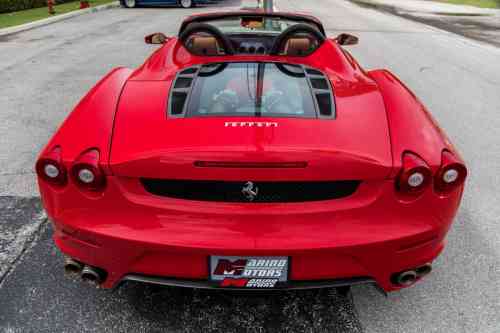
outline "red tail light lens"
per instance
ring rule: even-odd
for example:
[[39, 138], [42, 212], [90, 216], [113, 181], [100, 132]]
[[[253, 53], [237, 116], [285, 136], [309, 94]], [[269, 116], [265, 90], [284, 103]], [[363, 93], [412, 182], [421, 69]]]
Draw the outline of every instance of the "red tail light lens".
[[418, 194], [424, 191], [427, 186], [431, 181], [432, 177], [431, 171], [427, 164], [421, 158], [416, 155], [408, 152], [403, 154], [403, 163], [401, 172], [396, 183], [398, 190], [403, 193], [414, 194]]
[[467, 175], [467, 169], [451, 152], [447, 151], [443, 151], [442, 155], [442, 159], [441, 166], [435, 177], [435, 183], [436, 191], [441, 192], [449, 192], [461, 186], [464, 182]]
[[84, 189], [91, 191], [101, 191], [105, 185], [106, 179], [104, 174], [99, 166], [99, 150], [93, 149], [84, 153], [78, 158], [74, 164], [71, 169], [71, 174], [72, 178], [78, 186]]
[[61, 153], [61, 149], [58, 145], [47, 155], [42, 157], [37, 161], [36, 166], [36, 171], [38, 176], [45, 181], [54, 185], [59, 186], [64, 186], [67, 182], [67, 172], [62, 162]]

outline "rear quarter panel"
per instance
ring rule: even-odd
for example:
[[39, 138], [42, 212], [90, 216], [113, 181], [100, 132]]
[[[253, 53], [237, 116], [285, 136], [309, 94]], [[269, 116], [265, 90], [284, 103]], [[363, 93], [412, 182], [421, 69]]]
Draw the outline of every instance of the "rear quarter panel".
[[108, 163], [109, 152], [115, 114], [119, 98], [126, 81], [132, 72], [132, 70], [125, 68], [115, 68], [94, 86], [81, 100], [56, 132], [42, 151], [40, 157], [52, 150], [56, 146], [60, 146], [63, 162], [67, 168], [82, 152], [90, 148], [97, 148], [100, 152], [100, 162], [105, 170]]
[[415, 153], [425, 160], [434, 172], [438, 169], [441, 163], [441, 156], [443, 149], [447, 149], [452, 152], [459, 158], [461, 157], [449, 140], [446, 135], [425, 107], [411, 91], [393, 74], [386, 70], [375, 70], [367, 73], [377, 84], [384, 100], [389, 128], [392, 149], [393, 161], [393, 177], [402, 166], [402, 154], [406, 151], [411, 151]]

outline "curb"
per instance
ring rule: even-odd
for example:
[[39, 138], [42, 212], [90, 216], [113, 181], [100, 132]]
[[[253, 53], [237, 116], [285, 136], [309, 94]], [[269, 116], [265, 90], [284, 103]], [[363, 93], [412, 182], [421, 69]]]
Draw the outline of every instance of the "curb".
[[73, 11], [65, 14], [58, 15], [44, 19], [39, 20], [16, 26], [0, 29], [0, 36], [4, 36], [13, 34], [28, 30], [34, 29], [40, 27], [61, 21], [71, 18], [90, 13], [98, 12], [104, 10], [120, 7], [120, 1], [116, 1], [111, 3], [89, 8], [78, 10]]
[[[358, 4], [376, 9], [384, 9], [398, 14], [403, 13], [427, 15], [456, 16], [492, 16], [500, 13], [500, 9], [478, 8], [467, 5], [461, 5], [449, 4], [449, 10], [422, 8], [413, 7], [413, 8], [407, 6], [403, 3], [393, 3], [380, 0], [350, 0], [350, 1]], [[444, 2], [441, 6], [445, 6]]]
[[[386, 4], [380, 6], [380, 2], [372, 0], [347, 0], [350, 2], [359, 6], [369, 8], [384, 13], [405, 19], [414, 22], [418, 23], [437, 32], [445, 33], [461, 37], [462, 40], [467, 43], [474, 42], [484, 46], [494, 47], [496, 48], [500, 47], [500, 40], [496, 40], [493, 38], [489, 38], [478, 36], [473, 36], [467, 33], [467, 31], [458, 29], [452, 29], [453, 24], [448, 24], [445, 20], [441, 21], [429, 19], [430, 15], [424, 16], [422, 13], [400, 10], [395, 6]], [[472, 15], [473, 17], [477, 17], [479, 15]], [[441, 24], [435, 23], [437, 22], [444, 22]], [[436, 13], [435, 15], [440, 15]]]

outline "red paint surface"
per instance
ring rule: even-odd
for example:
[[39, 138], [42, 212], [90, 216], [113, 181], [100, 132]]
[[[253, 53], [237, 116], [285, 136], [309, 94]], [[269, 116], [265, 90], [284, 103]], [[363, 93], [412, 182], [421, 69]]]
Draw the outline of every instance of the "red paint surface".
[[[39, 177], [40, 190], [45, 207], [55, 226], [55, 242], [64, 253], [86, 263], [105, 269], [109, 273], [103, 287], [112, 287], [127, 273], [205, 280], [209, 276], [207, 259], [209, 255], [249, 256], [290, 256], [290, 278], [294, 280], [330, 279], [369, 276], [387, 291], [400, 288], [390, 283], [391, 274], [432, 261], [444, 247], [444, 239], [460, 203], [462, 186], [446, 195], [436, 193], [432, 183], [417, 197], [402, 196], [395, 188], [395, 177], [400, 171], [403, 151], [412, 151], [426, 162], [434, 174], [439, 170], [443, 148], [458, 154], [421, 104], [393, 75], [385, 71], [365, 72], [330, 39], [310, 57], [237, 56], [204, 58], [190, 55], [174, 38], [157, 50], [138, 70], [117, 69], [104, 78], [81, 101], [41, 153], [41, 158], [59, 145], [63, 164], [69, 170], [82, 152], [92, 148], [99, 149], [99, 164], [106, 174], [106, 187], [102, 193], [91, 193], [79, 188], [71, 177], [64, 187], [54, 187]], [[168, 119], [166, 112], [168, 92], [176, 73], [182, 68], [207, 62], [252, 60], [273, 61], [302, 64], [320, 69], [327, 74], [334, 88], [337, 111], [336, 120], [271, 118], [206, 118]], [[152, 196], [141, 186], [139, 177], [254, 181], [273, 180], [362, 180], [361, 185], [355, 194], [345, 198], [318, 202], [269, 204], [200, 202]], [[253, 168], [195, 167], [194, 161], [206, 161], [273, 164], [307, 162], [306, 168]], [[278, 123], [278, 127], [224, 127], [225, 121], [270, 121]]]

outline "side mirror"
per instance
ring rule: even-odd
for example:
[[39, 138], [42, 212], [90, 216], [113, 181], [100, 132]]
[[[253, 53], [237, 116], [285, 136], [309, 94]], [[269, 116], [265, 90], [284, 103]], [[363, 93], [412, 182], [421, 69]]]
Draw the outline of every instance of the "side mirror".
[[155, 33], [145, 36], [145, 43], [148, 44], [163, 44], [167, 42], [169, 38], [164, 34], [160, 32], [156, 32], [158, 33]]
[[335, 39], [338, 44], [341, 45], [345, 46], [346, 45], [354, 45], [358, 44], [359, 40], [356, 36], [345, 33], [341, 33], [343, 34], [338, 35]]

